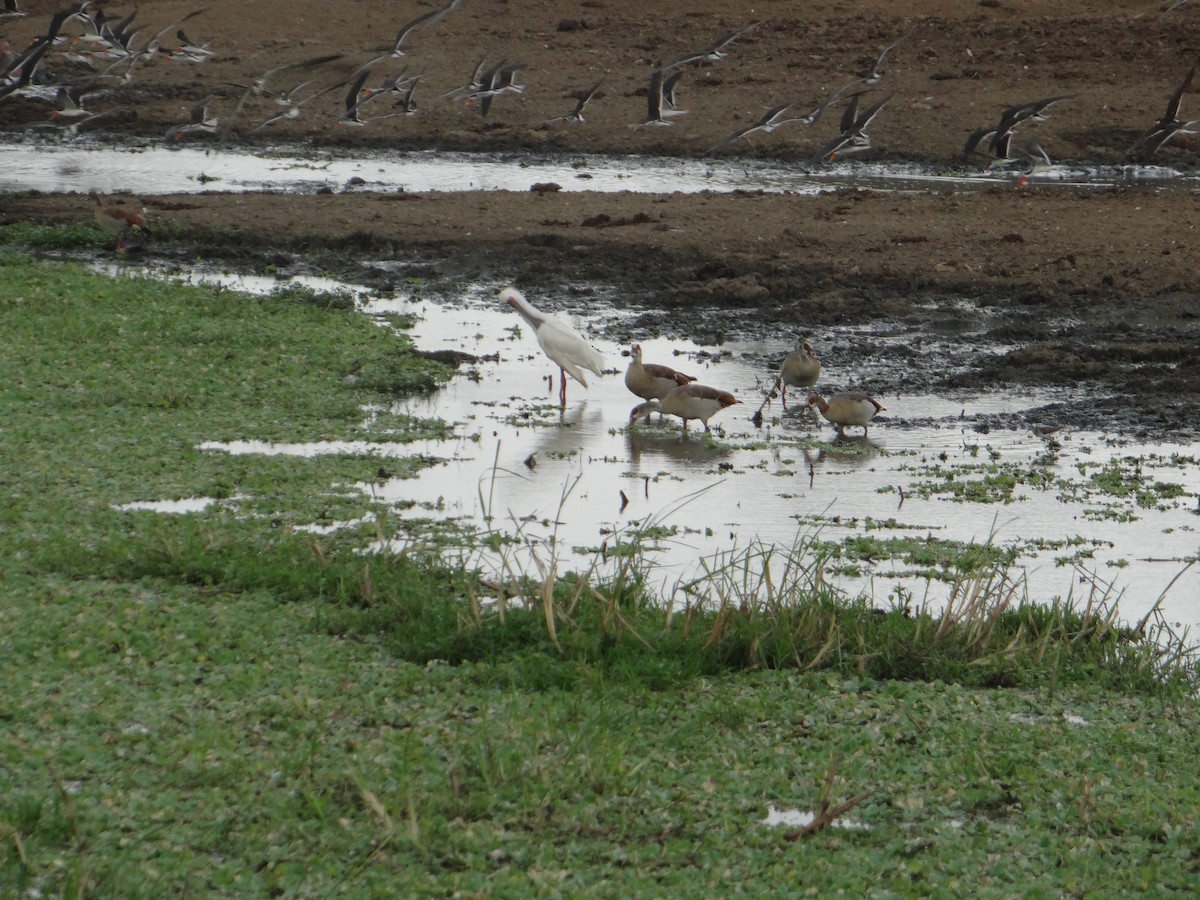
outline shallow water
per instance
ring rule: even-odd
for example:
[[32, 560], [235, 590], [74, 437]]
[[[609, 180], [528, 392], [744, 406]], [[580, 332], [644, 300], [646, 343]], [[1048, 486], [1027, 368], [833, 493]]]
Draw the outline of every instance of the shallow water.
[[[809, 194], [823, 191], [865, 188], [906, 191], [983, 189], [1015, 177], [1011, 172], [987, 173], [971, 166], [949, 174], [918, 165], [858, 163], [808, 169], [804, 164], [720, 158], [696, 159], [632, 156], [616, 157], [533, 153], [479, 154], [434, 152], [379, 152], [345, 155], [311, 148], [297, 156], [295, 148], [248, 150], [222, 146], [124, 145], [83, 137], [67, 143], [36, 139], [0, 145], [0, 191], [90, 192], [183, 193], [222, 191], [404, 190], [411, 192], [483, 190], [526, 191], [537, 182], [556, 182], [565, 191], [681, 193], [744, 190]], [[1063, 165], [1029, 180], [1072, 190], [1138, 183], [1195, 189], [1199, 181], [1168, 168], [1149, 166], [1114, 166], [1092, 167]]]
[[[522, 319], [496, 303], [494, 286], [480, 286], [451, 304], [378, 297], [354, 286], [362, 313], [380, 318], [397, 313], [417, 318], [411, 333], [422, 350], [467, 349], [484, 358], [429, 398], [403, 401], [393, 411], [451, 421], [455, 439], [412, 443], [203, 444], [211, 452], [291, 454], [370, 452], [383, 456], [419, 454], [446, 460], [415, 477], [357, 486], [364, 493], [393, 507], [399, 519], [457, 519], [471, 531], [494, 529], [520, 538], [506, 557], [478, 561], [532, 574], [554, 554], [561, 569], [585, 568], [650, 524], [660, 530], [649, 557], [665, 593], [703, 571], [764, 547], [790, 548], [800, 539], [840, 542], [852, 538], [970, 541], [1016, 547], [1030, 597], [1117, 598], [1126, 620], [1141, 618], [1200, 548], [1200, 476], [1191, 445], [1111, 440], [1097, 433], [1061, 431], [1045, 438], [1024, 424], [1023, 414], [1065, 397], [1054, 392], [879, 396], [886, 407], [866, 438], [835, 441], [834, 430], [797, 404], [770, 403], [761, 429], [750, 421], [777, 362], [792, 346], [790, 339], [708, 347], [646, 335], [641, 341], [647, 361], [662, 361], [738, 396], [741, 403], [713, 418], [722, 433], [706, 439], [694, 421], [685, 437], [677, 419], [626, 428], [635, 399], [622, 384], [627, 358], [607, 334], [624, 332], [630, 315], [589, 299], [587, 308], [553, 310], [573, 321], [605, 355], [612, 373], [593, 380], [588, 391], [571, 381], [566, 411], [557, 407], [557, 374]], [[879, 605], [907, 590], [915, 601], [943, 602], [948, 589], [913, 573], [914, 565], [886, 560], [833, 560], [834, 582], [849, 591], [868, 590]], [[984, 480], [988, 463], [1043, 475], [1044, 488], [1017, 483], [1008, 502], [964, 502], [936, 490]], [[1101, 490], [1093, 476], [1109, 467], [1182, 487], [1182, 494], [1146, 508]], [[1170, 622], [1200, 626], [1200, 570], [1192, 568], [1171, 587], [1163, 607]], [[909, 335], [859, 329], [824, 330], [822, 340], [883, 348]], [[231, 287], [263, 291], [279, 284], [271, 278], [223, 277]], [[821, 385], [827, 392], [853, 386], [828, 364]], [[981, 420], [1012, 423], [979, 433]], [[553, 309], [556, 298], [530, 297], [537, 304]], [[336, 283], [320, 280], [311, 285], [328, 290]]]

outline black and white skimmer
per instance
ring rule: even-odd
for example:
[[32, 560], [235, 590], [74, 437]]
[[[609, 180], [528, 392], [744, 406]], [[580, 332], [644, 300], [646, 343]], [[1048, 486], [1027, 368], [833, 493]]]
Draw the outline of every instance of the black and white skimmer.
[[268, 92], [268, 86], [272, 79], [282, 73], [292, 71], [306, 71], [340, 59], [342, 54], [334, 54], [320, 56], [297, 62], [285, 64], [266, 71], [245, 88], [233, 110], [228, 117], [224, 127], [220, 131], [220, 137], [223, 142], [231, 132], [234, 124], [249, 98], [253, 95], [257, 96]]
[[83, 107], [83, 97], [98, 89], [95, 85], [85, 84], [78, 86], [60, 86], [56, 93], [56, 102], [59, 107], [51, 112], [51, 117], [56, 120], [64, 120], [79, 119], [92, 114]]
[[407, 38], [418, 26], [434, 24], [451, 11], [460, 5], [465, 0], [452, 0], [447, 5], [424, 13], [401, 26], [388, 54], [392, 58], [399, 58], [405, 56], [402, 45]]
[[573, 121], [581, 123], [585, 122], [583, 112], [588, 103], [595, 97], [598, 90], [608, 76], [604, 75], [592, 87], [577, 97], [576, 107], [570, 112], [564, 115], [545, 120], [542, 124], [546, 124], [556, 121]]
[[682, 114], [682, 111], [669, 109], [665, 106], [663, 90], [664, 78], [662, 70], [658, 68], [651, 71], [647, 91], [647, 117], [639, 123], [634, 123], [629, 127], [664, 126], [669, 126], [673, 124], [668, 118]]
[[1128, 156], [1132, 161], [1142, 164], [1148, 163], [1157, 151], [1176, 135], [1197, 133], [1190, 128], [1200, 123], [1200, 120], [1182, 121], [1179, 117], [1183, 96], [1188, 91], [1197, 67], [1193, 66], [1187, 73], [1184, 79], [1170, 98], [1163, 113], [1151, 128], [1128, 150]]
[[991, 144], [992, 155], [999, 157], [1000, 145], [1006, 136], [1010, 136], [1020, 124], [1027, 122], [1039, 123], [1046, 120], [1049, 114], [1045, 111], [1050, 105], [1072, 97], [1075, 95], [1060, 95], [1052, 97], [1045, 98], [1010, 107], [1002, 112], [1001, 117], [992, 137]]
[[22, 89], [28, 85], [47, 51], [55, 44], [64, 23], [74, 15], [75, 9], [68, 8], [54, 14], [49, 23], [46, 34], [36, 37], [25, 50], [10, 59], [0, 77], [0, 99]]
[[1029, 177], [1050, 171], [1054, 168], [1054, 164], [1041, 143], [1038, 135], [1034, 134], [1028, 138], [1023, 155], [1029, 164], [1029, 168], [1018, 176], [1017, 182], [1018, 186], [1024, 186], [1027, 182]]
[[658, 66], [655, 71], [664, 72], [678, 66], [697, 61], [717, 61], [724, 58], [726, 48], [738, 39], [760, 25], [762, 22], [753, 22], [741, 28], [723, 35], [712, 44], [702, 50], [684, 55]]
[[215, 55], [207, 42], [196, 40], [188, 36], [182, 29], [178, 29], [176, 35], [179, 45], [169, 56], [174, 60], [201, 62], [206, 61]]
[[859, 73], [856, 77], [856, 82], [870, 85], [878, 84], [883, 78], [884, 74], [882, 66], [889, 52], [901, 43], [912, 33], [912, 28], [894, 41], [883, 48], [874, 61], [869, 71]]
[[839, 157], [871, 149], [871, 140], [867, 130], [874, 119], [882, 110], [895, 94], [887, 95], [860, 113], [858, 109], [860, 94], [852, 95], [841, 119], [839, 136], [813, 157], [813, 162], [830, 161]]
[[127, 45], [129, 65], [123, 80], [127, 83], [132, 77], [133, 72], [136, 67], [151, 61], [157, 57], [160, 52], [169, 57], [169, 54], [161, 50], [162, 41], [168, 32], [176, 29], [182, 24], [203, 13], [205, 9], [198, 9], [187, 13], [177, 18], [156, 32], [140, 46], [134, 50]]
[[[968, 157], [977, 154], [990, 158], [994, 158], [990, 152], [991, 140], [996, 134], [996, 127], [987, 126], [974, 130], [967, 138], [962, 151], [964, 157]], [[1005, 159], [1007, 156], [1007, 141], [1005, 147]]]
[[188, 134], [216, 134], [219, 122], [215, 117], [210, 118], [208, 112], [210, 103], [215, 99], [215, 95], [211, 94], [196, 103], [190, 108], [188, 121], [172, 127], [166, 133], [167, 139], [181, 140]]
[[407, 65], [394, 74], [386, 76], [377, 87], [365, 88], [362, 93], [364, 101], [373, 100], [384, 95], [393, 94], [398, 98], [402, 98], [421, 77], [420, 75], [412, 76], [407, 76]]
[[756, 123], [746, 128], [735, 131], [707, 150], [706, 155], [714, 153], [749, 135], [757, 132], [772, 133], [783, 125], [796, 123], [808, 126], [815, 124], [827, 108], [839, 99], [843, 93], [858, 82], [851, 82], [831, 95], [819, 105], [804, 115], [792, 115], [792, 110], [800, 101], [796, 100], [770, 108], [763, 115]]
[[684, 72], [680, 71], [664, 78], [661, 88], [664, 112], [669, 115], [686, 113], [687, 111], [679, 108], [676, 90]]
[[482, 117], [486, 117], [490, 109], [493, 99], [503, 93], [524, 93], [524, 86], [516, 83], [516, 74], [527, 67], [523, 64], [506, 64], [503, 60], [482, 76], [482, 87], [466, 97], [468, 104], [478, 100]]
[[22, 53], [17, 55], [10, 60], [4, 73], [4, 80], [0, 82], [0, 100], [8, 95], [16, 92], [29, 85], [42, 59], [50, 46], [50, 42], [43, 38], [38, 38]]
[[450, 90], [440, 95], [435, 99], [439, 100], [449, 97], [453, 97], [458, 100], [471, 95], [484, 88], [484, 75], [486, 63], [486, 57], [481, 57], [476, 64], [470, 79], [467, 84]]
[[344, 110], [338, 120], [338, 125], [345, 126], [364, 126], [370, 122], [399, 115], [394, 112], [368, 118], [364, 118], [360, 115], [360, 111], [365, 104], [374, 98], [377, 94], [364, 90], [365, 81], [369, 73], [369, 69], [364, 68], [359, 70], [359, 75], [352, 81], [344, 99]]

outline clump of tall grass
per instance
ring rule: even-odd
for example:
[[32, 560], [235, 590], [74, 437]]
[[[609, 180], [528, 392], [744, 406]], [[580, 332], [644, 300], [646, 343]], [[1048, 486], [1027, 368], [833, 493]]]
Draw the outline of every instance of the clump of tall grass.
[[826, 574], [830, 550], [812, 534], [802, 534], [790, 548], [758, 542], [702, 560], [697, 574], [656, 593], [653, 587], [654, 566], [640, 537], [656, 529], [651, 520], [622, 537], [622, 546], [635, 550], [606, 558], [600, 553], [584, 571], [561, 573], [553, 540], [533, 542], [519, 522], [508, 536], [492, 530], [485, 564], [482, 550], [448, 567], [477, 574], [462, 581], [464, 594], [438, 600], [456, 609], [454, 634], [442, 635], [442, 652], [433, 636], [420, 637], [405, 623], [391, 632], [389, 641], [399, 654], [422, 661], [431, 650], [452, 661], [484, 660], [529, 667], [528, 650], [540, 654], [541, 663], [556, 660], [660, 684], [699, 674], [760, 667], [834, 671], [863, 678], [949, 681], [978, 686], [1031, 686], [1086, 681], [1123, 689], [1150, 690], [1193, 682], [1196, 654], [1185, 638], [1156, 627], [1122, 627], [1117, 616], [1117, 597], [1110, 587], [1096, 586], [1084, 596], [1041, 602], [1029, 598], [1025, 578], [1002, 558], [962, 573], [947, 586], [935, 581], [919, 605], [905, 595], [878, 609], [866, 594], [850, 595], [831, 584]]
[[[485, 543], [451, 553], [423, 541], [387, 538], [381, 522], [377, 552], [364, 554], [356, 542], [280, 531], [269, 540], [246, 541], [246, 524], [234, 519], [136, 518], [72, 554], [70, 541], [47, 540], [26, 551], [25, 565], [83, 577], [153, 579], [204, 586], [216, 592], [267, 591], [282, 601], [319, 600], [317, 628], [381, 641], [397, 656], [421, 664], [436, 660], [470, 667], [474, 678], [526, 687], [570, 687], [602, 677], [663, 689], [698, 676], [764, 667], [830, 671], [858, 679], [941, 680], [976, 686], [1043, 686], [1085, 682], [1126, 691], [1191, 690], [1196, 677], [1196, 650], [1154, 611], [1135, 627], [1123, 626], [1117, 618], [1117, 595], [1097, 579], [1086, 593], [1041, 604], [1029, 598], [1023, 578], [1000, 561], [962, 575], [948, 587], [934, 580], [921, 602], [900, 594], [878, 609], [865, 594], [847, 594], [827, 580], [828, 545], [807, 534], [788, 547], [755, 543], [703, 560], [696, 575], [658, 588], [650, 554], [636, 551], [597, 557], [583, 571], [561, 572], [554, 537], [535, 540], [516, 520], [510, 533], [494, 527]], [[638, 528], [619, 537], [624, 548], [639, 546]]]

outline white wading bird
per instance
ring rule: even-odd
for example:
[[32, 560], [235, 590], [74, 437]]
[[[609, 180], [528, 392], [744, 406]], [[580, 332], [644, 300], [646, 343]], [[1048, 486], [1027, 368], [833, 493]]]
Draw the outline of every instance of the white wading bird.
[[566, 324], [541, 312], [528, 303], [523, 295], [513, 288], [505, 288], [500, 293], [500, 300], [515, 309], [533, 328], [541, 349], [560, 369], [560, 404], [566, 408], [566, 378], [568, 374], [587, 389], [588, 385], [582, 370], [585, 369], [602, 376], [605, 363], [603, 356], [582, 336]]

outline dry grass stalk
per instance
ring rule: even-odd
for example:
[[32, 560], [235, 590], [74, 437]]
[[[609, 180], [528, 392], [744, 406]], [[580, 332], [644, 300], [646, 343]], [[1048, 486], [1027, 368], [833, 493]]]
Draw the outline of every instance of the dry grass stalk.
[[835, 757], [823, 781], [820, 794], [819, 807], [812, 821], [796, 830], [785, 834], [785, 840], [793, 841], [825, 829], [833, 825], [837, 819], [872, 795], [872, 790], [863, 791], [848, 800], [836, 805], [832, 804], [833, 787], [841, 757]]

